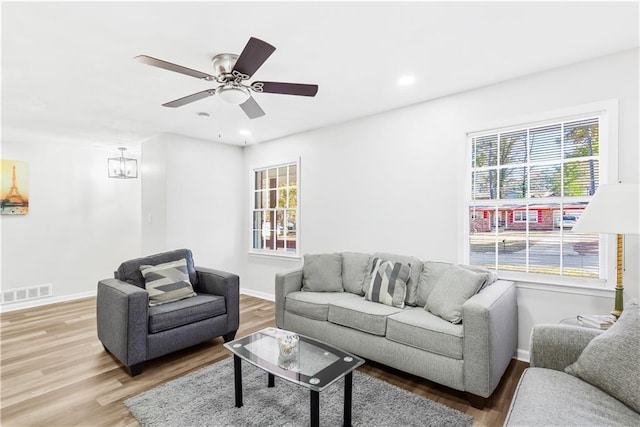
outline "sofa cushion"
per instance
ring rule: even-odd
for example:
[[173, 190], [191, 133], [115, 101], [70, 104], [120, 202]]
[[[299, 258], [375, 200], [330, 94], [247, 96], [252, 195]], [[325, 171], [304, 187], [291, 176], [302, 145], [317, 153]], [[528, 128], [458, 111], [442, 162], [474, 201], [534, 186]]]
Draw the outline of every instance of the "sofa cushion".
[[[426, 305], [429, 296], [438, 280], [453, 264], [451, 263], [432, 261], [426, 261], [424, 265], [423, 269], [420, 273], [418, 282], [416, 300], [416, 305], [423, 307]], [[487, 273], [487, 279], [482, 285], [480, 289], [482, 289], [498, 280], [498, 276], [497, 271], [471, 265], [458, 264], [459, 267], [478, 273]]]
[[404, 309], [406, 292], [406, 284], [412, 268], [409, 265], [398, 262], [393, 262], [380, 259], [375, 257], [372, 261], [372, 269], [365, 295], [365, 299], [369, 301], [380, 303]]
[[359, 330], [370, 334], [382, 336], [386, 335], [387, 317], [390, 315], [402, 311], [402, 309], [368, 301], [363, 298], [337, 301], [329, 304], [328, 321], [332, 323]]
[[148, 325], [150, 333], [155, 333], [214, 317], [221, 315], [226, 313], [225, 297], [205, 294], [199, 294], [194, 297], [160, 305], [150, 307]]
[[564, 370], [568, 373], [574, 375], [608, 393], [636, 411], [640, 413], [640, 305], [632, 303], [626, 306], [617, 322], [606, 331], [589, 342], [576, 361]]
[[[423, 261], [415, 257], [399, 255], [395, 254], [378, 252], [373, 254], [374, 257], [394, 262], [398, 262], [409, 265], [411, 268], [411, 273], [407, 282], [407, 287], [405, 299], [405, 303], [412, 306], [416, 306], [416, 298], [418, 282], [420, 274], [423, 268]], [[371, 272], [371, 262], [370, 260], [368, 272]]]
[[363, 295], [365, 291], [365, 286], [366, 278], [368, 278], [368, 270], [367, 270], [371, 256], [369, 254], [349, 252], [342, 252], [342, 282], [344, 290], [359, 295]]
[[304, 254], [302, 290], [314, 292], [343, 292], [342, 275], [342, 256], [339, 252], [329, 254]]
[[145, 289], [145, 282], [140, 270], [140, 265], [156, 265], [179, 260], [184, 258], [187, 262], [187, 272], [191, 283], [197, 290], [198, 280], [191, 251], [187, 249], [181, 249], [172, 251], [165, 252], [145, 257], [138, 258], [126, 261], [119, 266], [116, 272], [115, 278]]
[[141, 265], [140, 270], [142, 275], [145, 280], [145, 288], [149, 294], [149, 305], [151, 306], [163, 304], [191, 297], [196, 296], [187, 273], [187, 268], [186, 259], [179, 260], [157, 265]]
[[425, 309], [438, 316], [453, 323], [460, 323], [462, 320], [462, 306], [469, 298], [477, 293], [488, 279], [488, 273], [477, 273], [455, 265], [451, 265], [446, 270], [437, 280], [432, 291], [429, 296]]
[[592, 426], [625, 426], [640, 425], [640, 415], [613, 397], [593, 386], [577, 378], [560, 371], [543, 368], [528, 368], [524, 372], [517, 387], [511, 406], [504, 425], [512, 427], [551, 426], [573, 426], [577, 427]]
[[463, 355], [463, 328], [461, 324], [454, 324], [430, 313], [419, 307], [409, 307], [401, 312], [389, 316], [387, 320], [387, 327], [386, 338], [390, 340], [430, 352], [461, 360]]
[[362, 299], [358, 296], [347, 292], [307, 292], [298, 291], [287, 294], [285, 301], [285, 310], [294, 314], [311, 319], [323, 321], [328, 321], [329, 304], [340, 301], [352, 301]]

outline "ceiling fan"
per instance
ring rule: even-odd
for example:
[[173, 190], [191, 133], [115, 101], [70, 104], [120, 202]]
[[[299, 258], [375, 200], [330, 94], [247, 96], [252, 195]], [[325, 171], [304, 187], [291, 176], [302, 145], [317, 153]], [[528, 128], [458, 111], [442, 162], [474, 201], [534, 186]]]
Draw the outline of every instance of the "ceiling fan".
[[240, 55], [226, 53], [215, 55], [212, 60], [214, 72], [210, 74], [185, 67], [145, 55], [137, 55], [134, 59], [143, 63], [207, 81], [213, 81], [219, 83], [218, 87], [199, 92], [162, 104], [166, 107], [179, 107], [199, 100], [217, 94], [225, 101], [239, 106], [251, 120], [265, 115], [265, 113], [251, 95], [251, 92], [306, 96], [312, 97], [316, 95], [319, 86], [312, 84], [305, 84], [263, 81], [256, 81], [250, 84], [244, 83], [256, 72], [275, 50], [275, 47], [259, 39], [251, 37], [244, 48]]

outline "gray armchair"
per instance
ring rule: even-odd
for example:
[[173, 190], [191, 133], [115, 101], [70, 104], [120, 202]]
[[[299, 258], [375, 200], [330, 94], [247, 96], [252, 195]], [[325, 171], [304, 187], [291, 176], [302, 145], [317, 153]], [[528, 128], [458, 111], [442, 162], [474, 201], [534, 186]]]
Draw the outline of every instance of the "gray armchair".
[[[105, 349], [123, 364], [131, 376], [139, 375], [144, 367], [144, 362], [200, 343], [222, 335], [225, 342], [234, 339], [239, 323], [239, 277], [235, 274], [194, 266], [191, 250], [181, 249], [126, 261], [121, 264], [112, 279], [99, 280], [97, 291], [97, 334]], [[196, 296], [155, 306], [149, 306], [149, 294], [145, 289], [145, 283], [140, 269], [140, 265], [156, 265], [183, 259], [187, 260], [187, 271]]]

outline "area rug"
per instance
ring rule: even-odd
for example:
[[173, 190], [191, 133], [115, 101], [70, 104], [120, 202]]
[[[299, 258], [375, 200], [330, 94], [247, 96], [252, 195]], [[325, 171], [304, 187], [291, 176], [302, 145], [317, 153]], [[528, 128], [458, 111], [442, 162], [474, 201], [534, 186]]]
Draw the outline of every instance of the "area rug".
[[[172, 381], [126, 400], [125, 404], [143, 427], [261, 426], [309, 426], [309, 389], [275, 377], [275, 388], [267, 388], [267, 376], [265, 372], [243, 361], [243, 407], [235, 409], [233, 365], [232, 357]], [[473, 425], [473, 419], [467, 415], [355, 370], [353, 377], [353, 397], [352, 426], [453, 426], [468, 427]], [[343, 421], [343, 405], [344, 381], [340, 380], [320, 393], [320, 426], [341, 426]]]

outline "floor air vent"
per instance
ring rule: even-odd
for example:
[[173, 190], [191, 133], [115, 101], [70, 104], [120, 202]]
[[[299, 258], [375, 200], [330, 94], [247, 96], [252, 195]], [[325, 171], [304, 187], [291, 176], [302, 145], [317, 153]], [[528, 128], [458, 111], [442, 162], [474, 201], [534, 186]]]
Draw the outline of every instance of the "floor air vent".
[[52, 284], [47, 284], [43, 285], [35, 286], [24, 288], [20, 288], [2, 291], [2, 304], [18, 302], [51, 296], [52, 294]]

